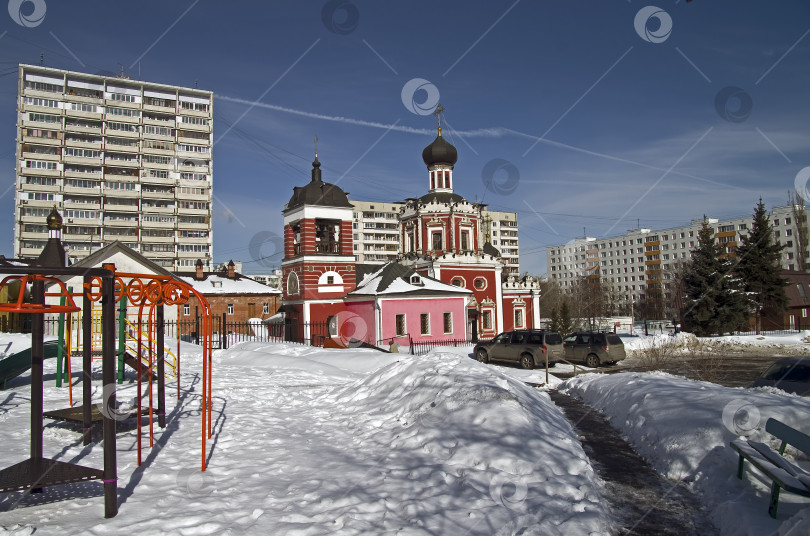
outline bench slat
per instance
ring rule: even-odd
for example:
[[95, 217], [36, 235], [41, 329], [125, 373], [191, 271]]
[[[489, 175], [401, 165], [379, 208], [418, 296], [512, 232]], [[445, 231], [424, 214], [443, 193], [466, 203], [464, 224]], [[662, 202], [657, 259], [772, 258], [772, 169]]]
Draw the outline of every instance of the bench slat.
[[765, 431], [784, 441], [805, 453], [810, 455], [810, 436], [807, 435], [773, 418], [769, 418], [766, 423]]

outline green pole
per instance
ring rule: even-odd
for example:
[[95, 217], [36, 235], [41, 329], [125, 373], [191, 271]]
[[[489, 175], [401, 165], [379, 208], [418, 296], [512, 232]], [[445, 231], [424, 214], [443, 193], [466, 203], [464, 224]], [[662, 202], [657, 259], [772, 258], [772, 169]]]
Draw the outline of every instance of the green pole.
[[124, 380], [124, 364], [126, 329], [126, 320], [127, 300], [126, 295], [123, 295], [120, 301], [119, 310], [118, 357], [118, 383], [122, 384]]
[[[58, 338], [57, 361], [56, 383], [56, 387], [62, 387], [63, 371], [63, 360], [65, 359], [64, 352], [64, 333], [65, 313], [59, 313], [58, 318]], [[60, 305], [64, 306], [66, 302], [65, 296], [60, 297]], [[68, 289], [69, 293], [72, 289]]]

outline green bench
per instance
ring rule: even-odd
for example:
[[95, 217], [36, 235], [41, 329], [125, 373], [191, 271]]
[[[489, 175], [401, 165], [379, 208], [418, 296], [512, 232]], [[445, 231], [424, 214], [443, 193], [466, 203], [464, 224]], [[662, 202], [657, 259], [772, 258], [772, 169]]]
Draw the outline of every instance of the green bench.
[[735, 440], [730, 443], [731, 448], [739, 453], [739, 458], [737, 475], [739, 479], [743, 479], [744, 463], [746, 459], [772, 480], [771, 494], [768, 511], [772, 518], [776, 518], [780, 489], [806, 497], [810, 497], [810, 473], [790, 462], [783, 457], [787, 444], [792, 446], [810, 456], [810, 436], [803, 433], [771, 417], [766, 423], [765, 431], [782, 441], [778, 453], [764, 443], [740, 439]]

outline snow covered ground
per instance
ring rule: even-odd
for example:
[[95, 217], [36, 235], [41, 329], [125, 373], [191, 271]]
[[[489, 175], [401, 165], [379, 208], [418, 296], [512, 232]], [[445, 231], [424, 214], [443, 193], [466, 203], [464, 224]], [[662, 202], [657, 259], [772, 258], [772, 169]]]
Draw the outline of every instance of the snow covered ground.
[[[284, 344], [245, 342], [214, 355], [214, 436], [209, 442], [209, 470], [200, 474], [200, 361], [198, 348], [184, 344], [180, 401], [168, 397], [168, 428], [156, 431], [157, 445], [144, 451], [144, 465], [136, 467], [134, 430], [118, 431], [119, 515], [105, 521], [100, 484], [90, 483], [72, 488], [79, 498], [70, 498], [63, 487], [46, 488], [40, 495], [0, 494], [0, 534], [156, 534], [488, 534], [609, 534], [616, 528], [602, 498], [603, 489], [569, 423], [544, 392], [522, 382], [543, 383], [546, 372], [484, 365], [470, 358], [470, 348], [440, 348], [422, 358], [361, 349], [329, 350]], [[765, 439], [764, 420], [771, 415], [807, 431], [810, 401], [773, 391], [730, 389], [661, 374], [587, 374], [562, 383], [552, 376], [551, 383], [597, 407], [659, 471], [672, 478], [686, 478], [714, 514], [715, 522], [728, 534], [810, 533], [810, 503], [784, 493], [778, 522], [768, 518], [766, 489], [751, 470], [742, 482], [735, 478], [736, 459], [727, 445], [747, 408], [759, 412], [750, 436]], [[28, 375], [22, 375], [0, 394], [0, 422], [5, 440], [0, 455], [0, 468], [18, 462], [28, 456]], [[45, 456], [95, 467], [102, 466], [100, 445], [83, 447], [78, 433], [50, 423], [45, 432]], [[54, 388], [55, 360], [46, 360], [45, 409], [67, 406], [66, 388]], [[123, 385], [119, 399], [132, 397], [132, 384]]]

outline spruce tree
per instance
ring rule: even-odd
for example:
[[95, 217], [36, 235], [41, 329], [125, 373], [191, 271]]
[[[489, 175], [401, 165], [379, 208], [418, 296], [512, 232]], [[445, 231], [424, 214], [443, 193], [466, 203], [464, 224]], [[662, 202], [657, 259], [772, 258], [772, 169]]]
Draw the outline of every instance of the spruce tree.
[[746, 236], [742, 236], [741, 243], [737, 250], [738, 262], [735, 272], [743, 284], [749, 299], [753, 301], [757, 333], [761, 332], [761, 318], [764, 313], [782, 314], [786, 309], [788, 302], [784, 287], [790, 282], [781, 276], [781, 266], [780, 259], [783, 246], [774, 242], [773, 228], [770, 223], [761, 198], [755, 209], [752, 227]]
[[698, 246], [692, 253], [690, 264], [684, 279], [684, 302], [685, 310], [683, 316], [684, 330], [694, 333], [699, 336], [710, 335], [718, 331], [719, 326], [717, 314], [718, 300], [722, 285], [721, 263], [719, 259], [719, 249], [714, 240], [713, 232], [705, 217], [698, 235]]

